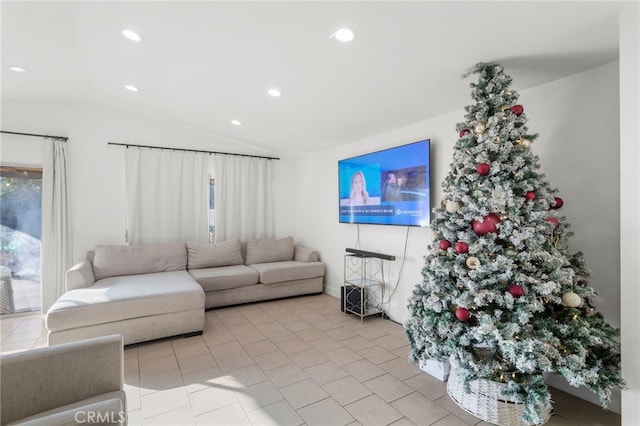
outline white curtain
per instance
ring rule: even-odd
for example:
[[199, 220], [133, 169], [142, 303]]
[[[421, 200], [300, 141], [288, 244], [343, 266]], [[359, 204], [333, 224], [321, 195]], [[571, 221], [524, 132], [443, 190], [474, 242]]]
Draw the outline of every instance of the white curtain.
[[209, 238], [208, 217], [209, 173], [210, 154], [193, 152], [128, 148], [126, 152], [126, 197], [127, 243], [133, 245], [186, 241], [208, 242]]
[[55, 139], [45, 142], [45, 160], [43, 168], [42, 211], [42, 275], [42, 309], [45, 313], [49, 308], [65, 291], [65, 273], [72, 265], [73, 259], [69, 193], [67, 167], [67, 142]]
[[215, 200], [215, 241], [223, 241], [237, 236], [242, 240], [274, 237], [274, 223], [271, 182], [271, 161], [267, 159], [226, 155], [214, 155]]

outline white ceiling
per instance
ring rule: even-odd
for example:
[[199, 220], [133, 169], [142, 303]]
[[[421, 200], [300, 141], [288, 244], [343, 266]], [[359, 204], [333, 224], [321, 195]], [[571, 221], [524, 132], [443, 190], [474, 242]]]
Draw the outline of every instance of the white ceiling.
[[[606, 1], [506, 2], [434, 2], [287, 2], [199, 1], [13, 2], [1, 1], [2, 100], [49, 100], [95, 102], [249, 143], [276, 152], [312, 152], [398, 128], [465, 107], [470, 101], [469, 80], [459, 78], [466, 69], [478, 62], [502, 62], [518, 91], [618, 59], [618, 14], [630, 3]], [[343, 25], [356, 30], [356, 39], [350, 44], [341, 44], [329, 36]], [[136, 29], [145, 39], [138, 45], [121, 36], [122, 28]], [[265, 91], [275, 85], [284, 95], [272, 99]], [[17, 74], [6, 69], [16, 64], [30, 71]], [[123, 90], [125, 83], [139, 87], [138, 94]], [[242, 127], [231, 126], [230, 119], [242, 120]]]

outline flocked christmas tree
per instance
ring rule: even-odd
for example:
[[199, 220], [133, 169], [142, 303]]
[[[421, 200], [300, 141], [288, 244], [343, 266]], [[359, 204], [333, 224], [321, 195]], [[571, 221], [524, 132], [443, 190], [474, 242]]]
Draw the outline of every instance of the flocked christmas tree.
[[557, 215], [563, 203], [539, 169], [539, 159], [529, 148], [538, 135], [528, 132], [523, 105], [518, 104], [518, 94], [510, 88], [512, 80], [499, 64], [477, 64], [467, 75], [478, 74], [478, 82], [471, 84], [474, 103], [466, 107], [465, 121], [456, 125], [459, 137], [455, 145], [451, 169], [442, 183], [444, 196], [431, 225], [435, 241], [429, 246], [423, 270], [423, 282], [417, 285], [409, 302], [411, 317], [404, 327], [412, 348], [410, 356], [411, 361], [433, 359], [450, 361], [466, 381], [480, 379], [504, 383], [502, 392], [524, 404], [523, 422], [530, 424], [543, 423], [550, 403], [550, 393], [544, 381], [544, 372], [561, 373], [572, 386], [585, 386], [595, 392], [606, 408], [613, 387], [624, 386], [620, 373], [620, 350], [617, 330], [608, 325], [592, 303], [595, 290], [587, 284], [589, 275], [581, 252], [570, 254], [567, 241], [572, 235], [564, 217]]

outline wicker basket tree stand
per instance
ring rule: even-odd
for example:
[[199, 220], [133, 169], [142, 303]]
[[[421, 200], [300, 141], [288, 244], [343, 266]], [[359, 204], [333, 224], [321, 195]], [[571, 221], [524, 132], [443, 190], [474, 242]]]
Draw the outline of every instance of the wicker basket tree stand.
[[[505, 385], [501, 383], [483, 379], [471, 380], [466, 387], [462, 376], [457, 368], [452, 368], [447, 383], [447, 391], [449, 395], [462, 409], [484, 421], [501, 426], [528, 426], [522, 419], [524, 408], [524, 404], [502, 396], [500, 391]], [[541, 413], [544, 420], [541, 424], [546, 423], [549, 419], [552, 409], [550, 405]]]

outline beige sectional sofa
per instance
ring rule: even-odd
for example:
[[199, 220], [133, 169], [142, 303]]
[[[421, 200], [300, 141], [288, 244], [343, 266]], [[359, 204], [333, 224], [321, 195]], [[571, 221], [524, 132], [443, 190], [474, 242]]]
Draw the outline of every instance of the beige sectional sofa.
[[121, 334], [124, 338], [124, 345], [182, 334], [188, 335], [202, 333], [204, 326], [204, 309], [299, 295], [323, 292], [324, 265], [318, 261], [317, 251], [295, 245], [292, 236], [287, 238], [254, 240], [241, 243], [239, 238], [216, 244], [180, 243], [131, 246], [98, 245], [86, 258], [67, 271], [66, 291], [47, 312], [46, 321], [49, 345], [109, 334]]

